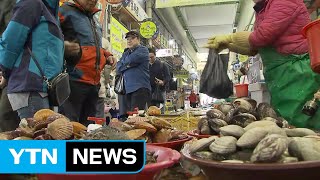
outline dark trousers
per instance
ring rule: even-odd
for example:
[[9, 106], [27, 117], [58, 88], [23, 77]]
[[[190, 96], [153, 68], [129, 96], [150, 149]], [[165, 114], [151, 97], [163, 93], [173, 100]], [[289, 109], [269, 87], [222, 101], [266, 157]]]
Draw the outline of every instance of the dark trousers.
[[144, 110], [149, 107], [150, 104], [151, 94], [150, 90], [146, 88], [141, 88], [136, 91], [131, 93], [130, 93], [126, 95], [127, 105], [128, 111], [133, 111], [134, 109], [134, 108], [138, 107], [139, 110]]
[[190, 101], [190, 105], [192, 108], [196, 108], [197, 107], [197, 103], [196, 102], [192, 103]]
[[105, 111], [104, 113], [105, 108], [104, 101], [106, 99], [99, 97], [96, 105], [96, 115], [95, 117], [101, 118], [105, 118]]
[[0, 132], [10, 131], [14, 130], [19, 126], [20, 120], [20, 119], [17, 112], [12, 110], [11, 104], [10, 103], [8, 99], [7, 92], [7, 87], [6, 87], [1, 90], [0, 88]]
[[67, 101], [59, 108], [59, 112], [67, 117], [72, 121], [77, 121], [82, 124], [86, 126], [90, 124], [95, 122], [89, 121], [86, 119], [89, 117], [95, 117], [96, 115], [96, 106], [99, 98], [98, 94], [100, 86], [90, 85], [85, 83], [73, 81], [70, 81], [71, 94]]

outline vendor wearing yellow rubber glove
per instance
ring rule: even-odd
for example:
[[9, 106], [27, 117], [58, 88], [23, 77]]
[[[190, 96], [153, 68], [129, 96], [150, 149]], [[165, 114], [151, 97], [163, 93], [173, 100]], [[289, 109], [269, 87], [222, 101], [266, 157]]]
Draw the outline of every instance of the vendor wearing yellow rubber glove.
[[291, 124], [297, 127], [304, 127], [316, 129], [320, 129], [320, 110], [312, 117], [303, 114], [302, 109], [305, 102], [312, 99], [314, 95], [320, 87], [320, 76], [312, 71], [310, 67], [310, 63], [307, 40], [302, 36], [301, 32], [302, 28], [310, 22], [309, 14], [302, 0], [254, 0], [255, 4], [254, 8], [256, 12], [256, 20], [253, 32], [238, 32], [230, 35], [218, 36], [209, 39], [207, 47], [221, 50], [227, 48], [231, 51], [247, 55], [253, 55], [258, 52], [261, 56], [264, 67], [264, 74], [266, 83], [271, 96], [271, 103], [279, 115], [285, 118]]

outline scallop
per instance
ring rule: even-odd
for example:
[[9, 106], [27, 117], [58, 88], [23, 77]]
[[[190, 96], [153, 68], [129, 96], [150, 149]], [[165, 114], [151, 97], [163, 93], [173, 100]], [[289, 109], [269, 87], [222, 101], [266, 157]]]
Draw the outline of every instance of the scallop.
[[49, 124], [48, 123], [47, 132], [53, 139], [59, 140], [63, 140], [67, 139], [71, 137], [73, 133], [73, 126], [71, 122], [65, 118], [60, 118]]
[[35, 121], [42, 121], [46, 120], [49, 116], [56, 114], [55, 112], [49, 109], [42, 109], [38, 111], [34, 114], [34, 117], [33, 117]]

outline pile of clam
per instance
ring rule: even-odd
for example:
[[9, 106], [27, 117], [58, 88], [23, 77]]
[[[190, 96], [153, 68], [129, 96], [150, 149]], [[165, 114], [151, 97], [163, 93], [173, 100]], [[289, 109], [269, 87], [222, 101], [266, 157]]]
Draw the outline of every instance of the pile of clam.
[[229, 125], [237, 125], [244, 128], [245, 127], [252, 122], [264, 120], [275, 122], [279, 127], [288, 127], [288, 122], [282, 118], [277, 116], [276, 112], [272, 108], [269, 104], [265, 103], [261, 103], [257, 106], [256, 101], [248, 98], [240, 98], [242, 99], [237, 99], [231, 104], [222, 104], [216, 109], [209, 110], [204, 117], [199, 120], [197, 130], [199, 134], [204, 135], [220, 135], [220, 128]]
[[150, 116], [148, 117], [143, 117], [137, 116], [135, 117], [129, 118], [127, 121], [123, 122], [113, 119], [109, 126], [119, 129], [121, 131], [125, 132], [130, 139], [135, 140], [144, 140], [148, 143], [163, 143], [176, 140], [183, 139], [187, 138], [187, 136], [183, 134], [183, 131], [176, 130], [169, 122], [163, 119], [155, 117]]
[[[252, 103], [245, 99], [239, 99], [234, 102], [233, 106], [230, 106], [228, 112], [223, 113], [217, 109], [209, 111], [206, 118], [201, 121], [208, 121], [208, 128], [216, 134], [220, 135], [193, 141], [188, 147], [191, 154], [198, 158], [206, 159], [224, 162], [239, 163], [286, 163], [304, 161], [320, 160], [320, 137], [312, 130], [304, 128], [288, 128], [288, 123], [281, 118], [277, 117], [273, 109], [267, 104], [263, 103], [258, 106], [256, 110]], [[206, 132], [202, 126], [200, 132]]]
[[86, 132], [87, 128], [81, 124], [77, 122], [71, 122], [68, 118], [49, 109], [42, 109], [35, 113], [33, 118], [22, 121], [17, 129], [13, 131], [2, 134], [2, 139], [15, 140], [29, 140], [33, 139], [38, 140], [58, 140], [77, 139], [81, 138]]

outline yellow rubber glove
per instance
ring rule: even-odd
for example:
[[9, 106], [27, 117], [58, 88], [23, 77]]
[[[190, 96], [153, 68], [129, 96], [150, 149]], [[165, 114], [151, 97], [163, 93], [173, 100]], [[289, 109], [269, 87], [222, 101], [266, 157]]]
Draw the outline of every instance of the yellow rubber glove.
[[233, 34], [228, 34], [230, 35], [224, 35], [216, 36], [209, 38], [207, 45], [209, 48], [216, 49], [222, 49], [222, 47], [227, 47], [225, 46], [232, 42], [232, 40]]
[[237, 53], [244, 55], [253, 56], [257, 54], [257, 51], [251, 49], [243, 46], [239, 46], [233, 43], [230, 43], [227, 48], [231, 51]]

